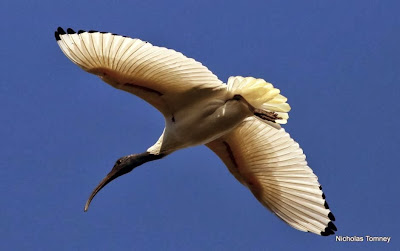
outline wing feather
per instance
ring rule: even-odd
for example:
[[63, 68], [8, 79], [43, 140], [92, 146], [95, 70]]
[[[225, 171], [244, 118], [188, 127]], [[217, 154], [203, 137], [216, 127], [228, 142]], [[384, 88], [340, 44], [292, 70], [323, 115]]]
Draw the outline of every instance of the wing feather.
[[[86, 71], [97, 75], [112, 86], [129, 92], [145, 100], [162, 112], [165, 116], [169, 116], [182, 107], [199, 99], [204, 95], [210, 96], [219, 95], [226, 92], [226, 86], [210, 71], [200, 63], [191, 58], [187, 58], [183, 54], [170, 49], [154, 46], [147, 42], [114, 34], [94, 31], [82, 31], [76, 32], [69, 28], [66, 33], [62, 28], [58, 28], [55, 34], [58, 43], [61, 49], [70, 60]], [[197, 92], [192, 90], [202, 90], [201, 95]]]
[[298, 230], [311, 232], [322, 235], [331, 235], [337, 230], [332, 221], [335, 220], [326, 202], [317, 177], [308, 166], [303, 151], [284, 129], [278, 129], [271, 126], [255, 117], [250, 117], [229, 133], [206, 145], [219, 156], [227, 166], [229, 170], [243, 185], [247, 186], [258, 200], [281, 219]]

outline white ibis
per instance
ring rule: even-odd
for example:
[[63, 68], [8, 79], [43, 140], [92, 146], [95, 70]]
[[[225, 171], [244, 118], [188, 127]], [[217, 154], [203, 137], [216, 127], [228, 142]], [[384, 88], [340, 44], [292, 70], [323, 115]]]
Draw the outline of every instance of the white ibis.
[[85, 205], [85, 212], [96, 194], [112, 180], [131, 171], [146, 162], [162, 158], [175, 151], [188, 147], [204, 144], [220, 157], [234, 177], [251, 191], [259, 202], [291, 226], [302, 231], [306, 231], [325, 236], [333, 234], [337, 229], [333, 223], [335, 219], [328, 206], [317, 177], [307, 163], [301, 148], [280, 125], [287, 122], [290, 106], [286, 103], [287, 99], [271, 84], [263, 80], [250, 77], [230, 77], [226, 85], [202, 64], [173, 50], [156, 46], [146, 42], [106, 32], [75, 30], [58, 28], [54, 35], [58, 44], [66, 56], [85, 71], [97, 75], [104, 81], [114, 87], [131, 93], [145, 100], [159, 110], [165, 116], [165, 128], [158, 141], [143, 153], [128, 155], [117, 160], [113, 168], [94, 190]]

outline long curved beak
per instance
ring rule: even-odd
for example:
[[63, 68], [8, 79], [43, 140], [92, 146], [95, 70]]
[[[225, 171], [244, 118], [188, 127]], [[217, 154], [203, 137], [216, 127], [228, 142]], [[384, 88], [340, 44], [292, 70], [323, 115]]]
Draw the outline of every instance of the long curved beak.
[[129, 155], [124, 157], [125, 159], [123, 163], [116, 163], [112, 169], [102, 181], [98, 185], [93, 191], [90, 196], [85, 205], [84, 209], [85, 213], [87, 211], [92, 200], [100, 190], [113, 180], [120, 176], [128, 173], [138, 166], [139, 166], [146, 162], [154, 160], [159, 159], [165, 156], [165, 154], [160, 154], [156, 155], [148, 153], [149, 152], [145, 152], [140, 154], [135, 154]]
[[85, 213], [87, 211], [92, 200], [98, 192], [110, 182], [120, 176], [126, 173], [127, 172], [121, 172], [121, 169], [115, 169], [113, 168], [107, 175], [98, 185], [93, 191], [90, 196], [85, 205], [84, 209]]

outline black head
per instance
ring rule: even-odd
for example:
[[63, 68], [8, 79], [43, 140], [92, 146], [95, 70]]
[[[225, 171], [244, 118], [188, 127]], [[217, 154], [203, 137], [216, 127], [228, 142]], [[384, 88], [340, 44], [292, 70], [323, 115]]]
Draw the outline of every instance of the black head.
[[134, 155], [130, 155], [119, 158], [116, 162], [112, 169], [93, 191], [90, 196], [86, 203], [84, 210], [85, 211], [87, 211], [90, 204], [92, 200], [99, 191], [109, 183], [113, 180], [121, 176], [130, 172], [136, 167], [144, 163], [142, 157], [141, 159], [141, 154], [132, 154]]

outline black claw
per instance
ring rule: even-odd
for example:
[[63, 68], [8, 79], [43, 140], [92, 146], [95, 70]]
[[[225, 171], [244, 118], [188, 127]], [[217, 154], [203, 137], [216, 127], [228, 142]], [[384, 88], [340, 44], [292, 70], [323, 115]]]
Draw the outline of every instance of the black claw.
[[332, 221], [331, 220], [328, 224], [328, 227], [334, 231], [337, 231], [337, 227], [334, 225]]
[[84, 33], [86, 31], [82, 30], [80, 30], [79, 29], [78, 34]]
[[320, 184], [319, 189], [322, 190], [322, 186]]
[[329, 209], [329, 206], [327, 202], [325, 200], [324, 207], [327, 209]]
[[60, 27], [59, 28], [58, 26], [57, 31], [59, 34], [59, 35], [63, 35], [67, 33]]
[[88, 33], [95, 33], [99, 31], [93, 30], [89, 30]]
[[69, 28], [67, 30], [68, 35], [69, 34], [75, 34], [76, 33], [73, 29]]
[[99, 33], [104, 34], [109, 33], [107, 32], [102, 31]]
[[330, 212], [329, 211], [328, 217], [330, 220], [335, 221], [335, 219], [334, 215]]
[[324, 192], [322, 195], [323, 200], [324, 199], [326, 198]]
[[56, 31], [55, 33], [55, 37], [58, 42], [60, 39], [59, 33]]

